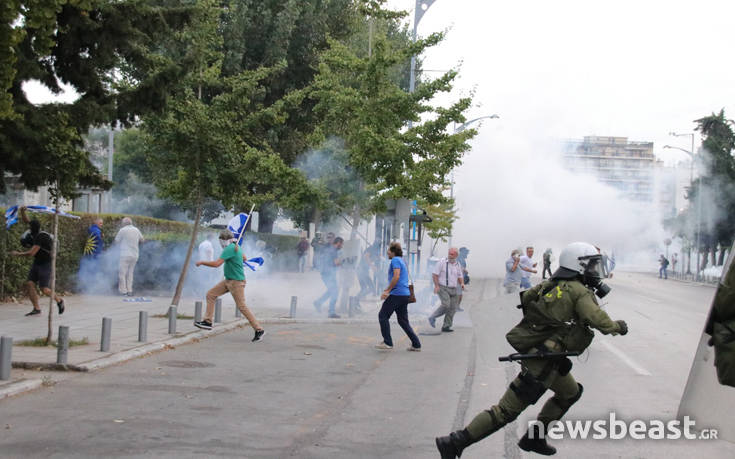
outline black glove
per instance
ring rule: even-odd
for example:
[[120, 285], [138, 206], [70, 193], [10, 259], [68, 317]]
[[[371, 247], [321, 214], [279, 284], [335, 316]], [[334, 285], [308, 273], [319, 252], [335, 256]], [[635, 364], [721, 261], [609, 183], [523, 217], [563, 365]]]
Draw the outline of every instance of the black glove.
[[626, 322], [622, 320], [617, 320], [616, 322], [618, 325], [620, 329], [618, 333], [621, 335], [626, 335], [628, 332], [628, 327]]

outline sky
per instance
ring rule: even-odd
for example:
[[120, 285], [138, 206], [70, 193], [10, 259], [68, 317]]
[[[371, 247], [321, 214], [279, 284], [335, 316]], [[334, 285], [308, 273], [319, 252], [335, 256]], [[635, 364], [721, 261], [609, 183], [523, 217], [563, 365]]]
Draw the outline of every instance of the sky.
[[[686, 154], [662, 147], [668, 144], [691, 150], [691, 137], [670, 137], [669, 132], [692, 133], [695, 120], [724, 108], [728, 117], [735, 117], [735, 62], [728, 57], [735, 35], [730, 19], [735, 16], [735, 1], [597, 1], [559, 0], [555, 1], [435, 0], [418, 24], [419, 36], [446, 30], [446, 40], [423, 55], [425, 70], [460, 69], [452, 100], [474, 91], [475, 106], [468, 112], [467, 119], [494, 114], [501, 118], [484, 121], [455, 175], [455, 191], [459, 215], [453, 244], [479, 248], [474, 263], [483, 270], [499, 271], [512, 248], [534, 245], [539, 255], [547, 246], [558, 250], [573, 239], [590, 241], [636, 265], [655, 265], [654, 253], [664, 250], [660, 242], [668, 236], [655, 210], [622, 201], [608, 188], [587, 177], [573, 176], [558, 162], [558, 141], [591, 135], [628, 137], [632, 141], [654, 141], [654, 154], [668, 165], [686, 159]], [[391, 0], [388, 7], [410, 11], [408, 21], [412, 21], [415, 0]]]

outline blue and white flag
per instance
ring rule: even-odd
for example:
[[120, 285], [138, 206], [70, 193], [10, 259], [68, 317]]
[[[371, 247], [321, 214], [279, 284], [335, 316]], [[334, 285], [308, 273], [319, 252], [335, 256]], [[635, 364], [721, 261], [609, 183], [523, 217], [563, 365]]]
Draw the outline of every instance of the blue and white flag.
[[16, 205], [7, 209], [5, 214], [6, 224], [6, 230], [9, 230], [13, 225], [17, 223], [18, 219], [18, 206]]
[[254, 266], [249, 263], [253, 263], [259, 265], [257, 266], [262, 266], [264, 263], [264, 259], [261, 257], [255, 257], [243, 262], [244, 266], [246, 266], [252, 270], [252, 272], [256, 270], [255, 266]]
[[[47, 206], [26, 206], [26, 210], [33, 212], [51, 214], [55, 214], [57, 209]], [[72, 215], [60, 210], [58, 213], [59, 216], [75, 219], [80, 219], [79, 216]]]
[[242, 245], [245, 239], [240, 237], [241, 232], [245, 230], [249, 217], [247, 213], [240, 213], [233, 217], [228, 224], [227, 229], [233, 233], [235, 239], [239, 239], [239, 245]]

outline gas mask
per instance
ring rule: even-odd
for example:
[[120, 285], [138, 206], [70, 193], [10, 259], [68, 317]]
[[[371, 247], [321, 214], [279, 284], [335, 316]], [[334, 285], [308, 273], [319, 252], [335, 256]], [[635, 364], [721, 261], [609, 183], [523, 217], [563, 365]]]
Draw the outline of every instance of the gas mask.
[[606, 268], [602, 262], [602, 256], [600, 255], [591, 256], [580, 258], [580, 265], [584, 267], [584, 272], [582, 275], [584, 284], [593, 289], [595, 293], [600, 299], [610, 293], [611, 289], [608, 285], [603, 282], [603, 279], [607, 277]]

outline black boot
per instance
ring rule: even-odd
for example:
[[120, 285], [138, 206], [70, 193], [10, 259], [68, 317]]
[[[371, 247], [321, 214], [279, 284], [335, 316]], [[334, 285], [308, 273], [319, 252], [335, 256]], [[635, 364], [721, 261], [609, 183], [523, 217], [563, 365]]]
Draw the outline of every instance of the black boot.
[[453, 459], [461, 457], [462, 450], [473, 443], [466, 429], [462, 429], [451, 433], [447, 436], [435, 438], [436, 446], [440, 453], [442, 459]]
[[556, 448], [548, 444], [545, 437], [540, 439], [540, 427], [537, 423], [532, 426], [534, 435], [532, 440], [530, 436], [531, 429], [529, 429], [523, 437], [519, 440], [518, 445], [522, 450], [548, 456], [556, 454]]

